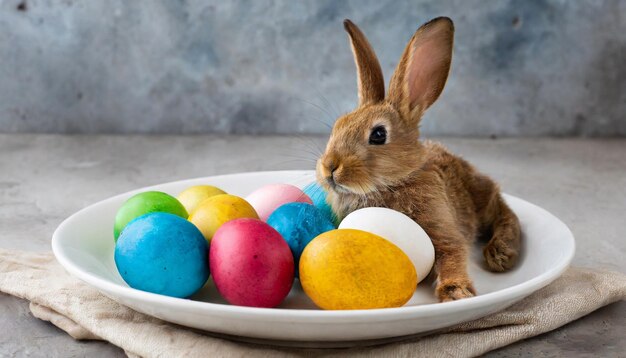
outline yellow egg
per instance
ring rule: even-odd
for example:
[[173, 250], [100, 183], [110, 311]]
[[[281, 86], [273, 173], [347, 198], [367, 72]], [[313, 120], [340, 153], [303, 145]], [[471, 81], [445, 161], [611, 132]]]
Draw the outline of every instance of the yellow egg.
[[321, 234], [308, 244], [302, 254], [299, 265], [300, 282], [305, 292], [320, 308], [336, 310], [343, 309], [366, 309], [396, 307], [402, 306], [411, 298], [417, 283], [417, 275], [413, 264], [403, 251], [386, 239], [368, 232], [351, 229], [338, 229]]
[[216, 195], [225, 194], [227, 193], [217, 187], [206, 185], [196, 185], [198, 186], [193, 186], [186, 189], [178, 195], [177, 199], [181, 202], [189, 214], [193, 214], [192, 213], [203, 200]]
[[201, 202], [196, 209], [191, 215], [189, 219], [202, 233], [205, 238], [209, 243], [215, 233], [221, 225], [231, 220], [242, 218], [251, 218], [258, 219], [258, 215], [252, 206], [248, 202], [241, 198], [233, 195], [225, 194], [221, 194], [210, 197]]

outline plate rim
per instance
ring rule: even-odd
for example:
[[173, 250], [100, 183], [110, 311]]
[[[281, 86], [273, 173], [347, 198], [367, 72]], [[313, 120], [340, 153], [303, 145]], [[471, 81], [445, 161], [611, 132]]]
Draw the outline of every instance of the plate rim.
[[62, 232], [74, 222], [79, 215], [95, 206], [159, 186], [185, 182], [245, 175], [292, 174], [312, 174], [312, 170], [281, 170], [279, 171], [262, 171], [242, 172], [178, 180], [147, 186], [122, 193], [91, 204], [79, 210], [65, 219], [54, 231], [51, 243], [55, 258], [68, 272], [102, 293], [111, 292], [120, 297], [129, 297], [135, 300], [141, 300], [151, 304], [167, 305], [174, 309], [188, 312], [200, 310], [221, 316], [239, 315], [249, 318], [270, 318], [276, 321], [293, 321], [293, 319], [305, 319], [311, 322], [335, 322], [339, 319], [346, 323], [368, 321], [378, 318], [387, 321], [394, 320], [410, 320], [417, 316], [422, 317], [435, 316], [443, 311], [448, 314], [510, 301], [524, 297], [546, 286], [560, 276], [569, 266], [575, 254], [576, 246], [574, 237], [568, 226], [550, 212], [536, 205], [518, 197], [504, 193], [505, 196], [532, 206], [559, 223], [566, 231], [571, 250], [557, 265], [535, 277], [515, 285], [496, 291], [456, 301], [390, 308], [349, 310], [322, 310], [279, 308], [266, 308], [239, 306], [177, 298], [148, 292], [117, 284], [96, 276], [84, 270], [73, 262], [66, 254], [62, 245]]

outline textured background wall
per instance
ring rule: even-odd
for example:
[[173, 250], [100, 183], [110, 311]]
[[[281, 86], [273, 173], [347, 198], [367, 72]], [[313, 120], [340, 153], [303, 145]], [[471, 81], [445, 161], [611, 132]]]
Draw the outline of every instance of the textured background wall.
[[341, 21], [347, 16], [360, 25], [376, 49], [388, 80], [408, 39], [420, 24], [435, 16], [446, 15], [454, 19], [457, 31], [452, 73], [442, 98], [428, 113], [423, 123], [424, 132], [431, 134], [488, 136], [493, 135], [626, 135], [626, 1], [466, 1], [411, 1], [383, 0], [361, 1], [252, 1], [0, 0], [0, 132], [107, 132], [196, 133], [219, 132], [242, 133], [319, 133], [329, 130], [322, 122], [330, 122], [337, 113], [350, 110], [356, 102], [355, 69]]

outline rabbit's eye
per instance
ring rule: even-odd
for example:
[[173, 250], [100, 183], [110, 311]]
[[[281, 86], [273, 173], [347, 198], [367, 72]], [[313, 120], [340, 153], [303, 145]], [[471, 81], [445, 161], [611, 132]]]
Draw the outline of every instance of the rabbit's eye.
[[369, 144], [372, 145], [382, 145], [386, 143], [387, 136], [387, 132], [384, 126], [376, 126], [372, 131], [369, 138]]

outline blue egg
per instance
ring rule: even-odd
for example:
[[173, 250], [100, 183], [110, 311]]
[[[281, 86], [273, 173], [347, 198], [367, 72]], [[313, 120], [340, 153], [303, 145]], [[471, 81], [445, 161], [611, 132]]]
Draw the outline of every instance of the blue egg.
[[308, 195], [311, 199], [314, 205], [337, 227], [339, 221], [336, 215], [326, 200], [327, 194], [325, 190], [316, 182], [312, 182], [303, 189], [304, 193]]
[[205, 283], [209, 276], [208, 253], [208, 245], [201, 232], [190, 222], [176, 215], [159, 212], [154, 212], [139, 217], [130, 222], [123, 230], [116, 243], [114, 256], [117, 269], [124, 280], [129, 286], [144, 291], [176, 297], [188, 297], [200, 289]]
[[282, 205], [273, 212], [268, 218], [267, 223], [280, 233], [288, 244], [294, 257], [294, 261], [296, 270], [296, 276], [298, 276], [298, 270], [299, 260], [303, 250], [309, 242], [322, 233], [335, 229], [335, 227], [327, 217], [316, 207], [310, 204], [306, 203], [295, 202]]

